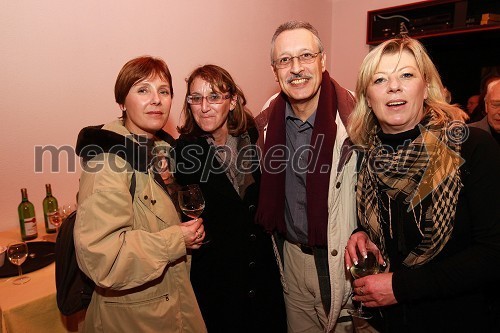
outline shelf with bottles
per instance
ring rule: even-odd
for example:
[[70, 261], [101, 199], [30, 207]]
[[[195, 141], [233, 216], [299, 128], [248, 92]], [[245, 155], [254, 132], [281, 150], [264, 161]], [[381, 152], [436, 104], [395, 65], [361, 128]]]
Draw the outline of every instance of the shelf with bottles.
[[478, 34], [486, 34], [498, 37], [500, 30], [500, 1], [482, 0], [439, 0], [435, 1], [426, 1], [369, 11], [367, 15], [367, 44], [374, 45], [378, 44], [385, 40], [401, 34], [406, 34], [414, 38], [421, 39], [437, 38], [444, 36], [458, 35], [475, 38]]

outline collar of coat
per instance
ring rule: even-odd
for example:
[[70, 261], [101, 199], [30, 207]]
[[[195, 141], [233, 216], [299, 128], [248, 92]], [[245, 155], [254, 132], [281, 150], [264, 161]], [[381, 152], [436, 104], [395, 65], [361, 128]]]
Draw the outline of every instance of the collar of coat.
[[[132, 140], [132, 136], [128, 137], [114, 131], [103, 129], [103, 125], [97, 125], [83, 128], [78, 135], [76, 147], [76, 154], [81, 157], [84, 161], [89, 160], [101, 153], [112, 153], [117, 155], [125, 160], [136, 170], [140, 172], [146, 173], [152, 161], [152, 157], [148, 153], [146, 146], [138, 144], [136, 141]], [[172, 146], [175, 141], [172, 136], [160, 129], [156, 134], [159, 139], [164, 141]]]

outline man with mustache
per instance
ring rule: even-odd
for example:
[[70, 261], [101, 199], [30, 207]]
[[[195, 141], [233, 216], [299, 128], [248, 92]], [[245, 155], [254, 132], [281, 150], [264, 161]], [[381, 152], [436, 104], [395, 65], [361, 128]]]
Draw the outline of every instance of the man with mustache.
[[272, 39], [271, 52], [271, 66], [276, 80], [282, 90], [255, 119], [260, 134], [258, 143], [262, 149], [261, 169], [262, 175], [256, 221], [274, 236], [275, 251], [282, 276], [287, 314], [288, 332], [352, 332], [352, 320], [343, 309], [348, 301], [351, 288], [349, 277], [344, 266], [344, 248], [352, 231], [356, 227], [355, 206], [355, 154], [349, 154], [350, 148], [346, 131], [347, 119], [354, 106], [354, 96], [332, 79], [325, 68], [326, 54], [316, 29], [308, 22], [290, 21], [278, 27]]

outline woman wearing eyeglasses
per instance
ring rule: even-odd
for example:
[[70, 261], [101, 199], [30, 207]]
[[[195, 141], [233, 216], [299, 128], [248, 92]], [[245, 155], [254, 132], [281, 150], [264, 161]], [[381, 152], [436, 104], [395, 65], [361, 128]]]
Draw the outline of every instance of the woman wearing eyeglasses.
[[202, 215], [206, 232], [205, 243], [199, 250], [193, 251], [191, 274], [191, 281], [209, 332], [286, 332], [285, 312], [277, 265], [274, 258], [270, 236], [253, 223], [256, 209], [260, 176], [258, 154], [255, 144], [258, 136], [251, 113], [246, 107], [246, 98], [227, 71], [217, 65], [206, 65], [193, 70], [187, 81], [187, 92], [183, 110], [184, 124], [178, 128], [181, 135], [176, 144], [176, 179], [181, 184], [200, 184], [206, 202], [205, 209]]

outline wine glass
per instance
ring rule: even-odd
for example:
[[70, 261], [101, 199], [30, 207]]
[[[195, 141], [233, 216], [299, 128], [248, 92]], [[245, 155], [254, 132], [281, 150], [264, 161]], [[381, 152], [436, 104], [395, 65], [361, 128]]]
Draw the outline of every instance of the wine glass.
[[[358, 248], [357, 250], [358, 263], [350, 268], [350, 272], [354, 279], [362, 278], [369, 275], [376, 274], [380, 272], [380, 266], [377, 260], [376, 256], [372, 251], [367, 249], [367, 254], [366, 258], [359, 253]], [[348, 310], [349, 314], [355, 317], [366, 319], [371, 319], [372, 315], [369, 313], [364, 311], [362, 302], [361, 301], [358, 308], [354, 310]]]
[[205, 202], [200, 187], [196, 184], [191, 184], [193, 185], [188, 185], [181, 188], [178, 193], [178, 197], [179, 205], [184, 214], [192, 219], [196, 219], [200, 216], [203, 211], [205, 206]]
[[[202, 213], [205, 207], [205, 201], [201, 190], [198, 184], [193, 184], [182, 187], [178, 192], [178, 200], [179, 206], [184, 214], [189, 217], [193, 219], [197, 219]], [[205, 241], [201, 244], [207, 244], [210, 240], [205, 239]]]
[[53, 225], [56, 229], [56, 235], [58, 234], [59, 228], [63, 220], [63, 217], [60, 208], [55, 212], [49, 215], [48, 214], [49, 223]]
[[7, 256], [10, 262], [18, 266], [18, 275], [19, 277], [13, 280], [13, 284], [18, 285], [23, 284], [31, 280], [31, 278], [27, 276], [23, 276], [21, 266], [27, 258], [28, 254], [28, 247], [26, 243], [19, 241], [9, 243], [7, 251]]
[[72, 203], [68, 203], [61, 205], [59, 208], [59, 212], [63, 221], [74, 211], [76, 210], [76, 204]]

